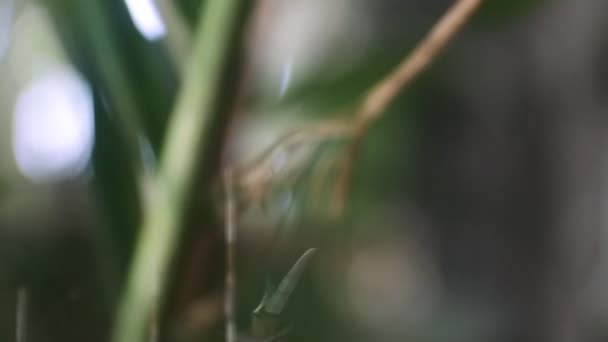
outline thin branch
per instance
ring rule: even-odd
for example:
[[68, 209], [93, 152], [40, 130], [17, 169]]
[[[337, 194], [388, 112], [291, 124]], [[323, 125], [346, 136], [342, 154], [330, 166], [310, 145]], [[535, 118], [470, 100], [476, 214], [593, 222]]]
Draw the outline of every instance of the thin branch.
[[183, 82], [169, 125], [166, 140], [161, 158], [159, 172], [156, 176], [150, 198], [145, 199], [144, 204], [143, 221], [137, 246], [124, 293], [118, 308], [112, 342], [142, 342], [146, 336], [155, 306], [160, 303], [167, 280], [167, 270], [176, 247], [180, 231], [179, 227], [191, 186], [194, 180], [195, 170], [199, 160], [204, 160], [204, 151], [203, 140], [213, 121], [214, 111], [219, 94], [219, 82], [222, 76], [235, 31], [238, 14], [246, 3], [238, 0], [208, 0], [201, 10], [192, 53], [185, 70]]
[[225, 337], [226, 342], [237, 342], [236, 307], [236, 241], [237, 237], [236, 222], [236, 205], [234, 183], [232, 170], [229, 167], [224, 174], [224, 183], [226, 200], [225, 207], [225, 232], [226, 254], [225, 289], [224, 301], [225, 323]]
[[357, 113], [357, 117], [368, 120], [373, 120], [380, 116], [400, 92], [412, 82], [433, 61], [462, 28], [483, 1], [484, 0], [458, 0], [435, 25], [409, 56], [404, 59], [393, 71], [370, 90]]
[[288, 162], [280, 163], [276, 162], [281, 159], [292, 159], [293, 155], [288, 152], [296, 147], [310, 145], [333, 139], [348, 138], [352, 133], [352, 126], [351, 121], [340, 119], [331, 119], [302, 126], [283, 134], [254, 159], [237, 168], [235, 173], [238, 191], [243, 197], [245, 206], [250, 205], [258, 205], [265, 199], [273, 184], [281, 183], [282, 179], [290, 176], [289, 172], [281, 172], [285, 170], [276, 170], [276, 164], [286, 164], [281, 168], [286, 169], [290, 168], [290, 164], [305, 164], [304, 160], [292, 160]]
[[255, 203], [264, 198], [270, 185], [277, 182], [277, 174], [270, 172], [276, 156], [291, 145], [323, 141], [343, 137], [350, 137], [350, 142], [343, 153], [337, 181], [332, 189], [330, 208], [330, 215], [337, 218], [341, 216], [345, 208], [354, 166], [368, 129], [383, 113], [400, 92], [414, 81], [439, 54], [466, 23], [484, 0], [459, 0], [450, 8], [412, 52], [391, 72], [370, 89], [354, 111], [355, 115], [349, 119], [330, 119], [294, 130], [280, 137], [257, 158], [237, 170], [236, 175], [239, 191], [244, 191], [246, 199]]
[[370, 125], [378, 119], [399, 93], [414, 81], [436, 58], [447, 45], [464, 26], [484, 0], [458, 0], [434, 26], [424, 39], [420, 42], [413, 52], [404, 59], [392, 72], [373, 87], [367, 94], [356, 112], [353, 126], [354, 130], [352, 140], [345, 152], [341, 170], [338, 180], [333, 190], [333, 199], [331, 211], [334, 217], [340, 217], [344, 210], [354, 167], [364, 138]]
[[331, 195], [332, 200], [329, 206], [329, 212], [332, 218], [340, 218], [344, 213], [349, 192], [349, 187], [352, 182], [352, 178], [356, 161], [363, 143], [364, 138], [368, 130], [368, 123], [372, 121], [356, 121], [354, 123], [356, 128], [353, 133], [350, 143], [345, 147], [345, 151], [342, 155], [341, 165], [340, 165], [338, 177], [332, 189], [333, 193]]
[[15, 342], [27, 342], [28, 317], [29, 313], [28, 311], [29, 303], [29, 299], [27, 287], [22, 286], [17, 289], [16, 308]]

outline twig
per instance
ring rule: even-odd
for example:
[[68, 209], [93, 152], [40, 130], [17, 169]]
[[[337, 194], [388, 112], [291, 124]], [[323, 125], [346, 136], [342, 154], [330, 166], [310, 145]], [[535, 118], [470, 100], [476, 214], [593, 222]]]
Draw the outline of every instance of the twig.
[[[235, 174], [239, 191], [243, 193], [247, 205], [259, 205], [268, 194], [271, 185], [276, 184], [281, 182], [283, 177], [288, 177], [289, 173], [282, 170], [274, 170], [278, 159], [288, 159], [292, 156], [288, 151], [299, 146], [310, 145], [329, 140], [349, 137], [352, 133], [352, 126], [350, 121], [342, 119], [332, 119], [303, 126], [283, 134], [261, 153], [258, 157], [238, 168]], [[305, 161], [291, 161], [295, 164], [303, 164]], [[283, 169], [290, 168], [284, 165]], [[288, 154], [287, 158], [284, 154]]]
[[431, 30], [428, 34], [408, 57], [399, 64], [397, 68], [375, 86], [371, 90], [365, 98], [363, 104], [357, 114], [358, 117], [372, 120], [380, 116], [400, 91], [415, 79], [439, 54], [460, 30], [483, 1], [484, 0], [459, 0], [454, 4]]
[[27, 338], [27, 329], [29, 298], [27, 288], [24, 286], [22, 286], [17, 289], [16, 307], [15, 339], [16, 342], [26, 342]]
[[237, 0], [207, 0], [202, 9], [191, 55], [185, 70], [183, 81], [169, 125], [158, 173], [153, 184], [153, 193], [144, 202], [143, 222], [132, 265], [128, 277], [126, 288], [118, 308], [113, 334], [111, 342], [141, 342], [146, 335], [155, 304], [162, 302], [161, 298], [166, 285], [167, 269], [175, 250], [180, 231], [179, 226], [190, 188], [194, 179], [195, 170], [199, 160], [204, 160], [203, 138], [211, 125], [219, 92], [218, 84], [221, 78], [236, 28], [236, 20], [240, 10], [247, 3]]
[[332, 213], [335, 217], [339, 217], [343, 213], [354, 166], [363, 140], [370, 125], [378, 119], [400, 92], [415, 80], [440, 53], [452, 39], [462, 28], [483, 1], [484, 0], [458, 0], [434, 26], [424, 39], [420, 42], [413, 52], [409, 55], [390, 73], [370, 90], [364, 98], [355, 115], [354, 130], [352, 142], [348, 147], [345, 154], [340, 175], [334, 189]]
[[232, 170], [229, 167], [224, 174], [224, 184], [226, 200], [225, 207], [225, 232], [226, 254], [225, 289], [224, 305], [225, 317], [225, 332], [226, 342], [237, 342], [236, 307], [236, 241], [237, 237], [236, 222], [236, 205], [234, 183]]

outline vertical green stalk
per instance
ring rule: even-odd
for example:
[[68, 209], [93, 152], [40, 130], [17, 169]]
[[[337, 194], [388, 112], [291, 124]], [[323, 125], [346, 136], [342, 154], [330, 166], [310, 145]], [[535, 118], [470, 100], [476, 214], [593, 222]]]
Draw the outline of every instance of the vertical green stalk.
[[107, 15], [108, 11], [100, 1], [76, 1], [78, 20], [86, 38], [87, 47], [90, 51], [93, 62], [99, 69], [94, 77], [98, 77], [103, 89], [107, 93], [112, 105], [119, 113], [117, 117], [124, 135], [127, 140], [129, 157], [133, 159], [136, 170], [140, 172], [141, 164], [137, 139], [144, 134], [141, 122], [145, 117], [140, 106], [135, 99], [135, 94], [132, 83], [127, 76], [127, 66], [123, 62], [118, 52], [119, 46], [111, 31], [111, 23]]
[[112, 342], [143, 342], [149, 328], [150, 321], [161, 299], [166, 283], [167, 269], [173, 255], [180, 231], [179, 226], [198, 162], [204, 159], [204, 138], [212, 121], [219, 93], [219, 86], [230, 48], [232, 35], [236, 27], [239, 8], [248, 2], [239, 0], [208, 0], [202, 9], [194, 38], [194, 44], [190, 59], [184, 71], [183, 83], [177, 98], [175, 107], [170, 120], [165, 144], [162, 152], [159, 171], [152, 183], [148, 198], [144, 202], [143, 221], [137, 246], [124, 293], [117, 312], [114, 332], [112, 338]]

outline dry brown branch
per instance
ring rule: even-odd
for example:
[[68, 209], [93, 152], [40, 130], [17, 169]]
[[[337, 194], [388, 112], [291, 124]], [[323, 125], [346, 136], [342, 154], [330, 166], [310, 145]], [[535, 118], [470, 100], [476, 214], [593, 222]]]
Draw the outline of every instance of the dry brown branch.
[[[329, 211], [332, 217], [341, 217], [345, 207], [354, 166], [361, 146], [368, 129], [382, 114], [398, 94], [414, 80], [438, 55], [447, 44], [464, 25], [484, 0], [459, 0], [450, 8], [412, 52], [391, 72], [368, 91], [361, 102], [353, 111], [354, 117], [326, 120], [298, 128], [280, 137], [257, 158], [241, 167], [235, 173], [237, 192], [241, 197], [238, 202], [246, 205], [259, 204], [268, 195], [270, 187], [288, 176], [288, 172], [276, 172], [276, 161], [285, 158], [284, 154], [300, 147], [347, 136], [351, 141], [346, 147], [338, 167], [338, 178], [332, 189], [332, 199]], [[301, 164], [307, 161], [295, 160], [291, 164]], [[318, 172], [322, 175], [330, 172]]]
[[[370, 89], [354, 111], [355, 115], [348, 119], [341, 118], [328, 120], [305, 126], [287, 133], [280, 137], [254, 160], [232, 171], [228, 167], [224, 175], [226, 235], [226, 278], [225, 291], [226, 341], [235, 341], [237, 334], [234, 317], [235, 313], [235, 290], [236, 284], [235, 255], [236, 230], [235, 221], [240, 207], [259, 204], [268, 196], [271, 187], [289, 177], [292, 171], [314, 161], [309, 158], [310, 154], [296, 152], [305, 149], [314, 150], [323, 142], [346, 137], [350, 139], [340, 161], [338, 179], [333, 189], [330, 213], [333, 217], [339, 217], [343, 214], [351, 180], [353, 167], [368, 129], [382, 114], [399, 93], [413, 81], [438, 55], [447, 44], [462, 28], [483, 0], [458, 0], [437, 23], [412, 52], [389, 74]], [[322, 178], [327, 178], [336, 161], [322, 158], [315, 175]], [[313, 184], [313, 188], [320, 188], [324, 184], [323, 179]]]
[[436, 24], [410, 55], [403, 60], [390, 74], [374, 86], [369, 92], [365, 98], [362, 105], [357, 113], [358, 118], [372, 120], [380, 116], [400, 91], [402, 90], [418, 76], [439, 54], [460, 30], [483, 1], [484, 0], [458, 0]]
[[281, 183], [285, 178], [289, 178], [295, 169], [309, 161], [296, 159], [304, 154], [292, 153], [299, 148], [307, 148], [324, 141], [348, 137], [352, 134], [352, 121], [342, 119], [331, 119], [299, 127], [281, 136], [255, 159], [241, 167], [234, 173], [237, 181], [238, 192], [243, 198], [241, 204], [259, 206], [267, 196], [273, 184]]
[[484, 0], [458, 0], [434, 26], [428, 34], [408, 56], [390, 73], [370, 90], [364, 98], [355, 115], [352, 140], [345, 152], [339, 177], [334, 190], [331, 212], [334, 217], [340, 217], [343, 213], [355, 163], [363, 140], [370, 125], [378, 119], [398, 94], [414, 80], [431, 63], [462, 28], [483, 1]]

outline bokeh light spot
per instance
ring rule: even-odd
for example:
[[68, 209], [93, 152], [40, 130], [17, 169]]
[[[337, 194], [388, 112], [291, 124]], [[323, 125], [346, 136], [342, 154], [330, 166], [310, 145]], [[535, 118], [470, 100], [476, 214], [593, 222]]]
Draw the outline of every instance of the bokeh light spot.
[[131, 18], [138, 31], [149, 41], [154, 41], [160, 39], [165, 36], [166, 30], [161, 16], [153, 0], [124, 0], [128, 9]]
[[91, 154], [94, 138], [94, 109], [91, 91], [88, 85], [74, 70], [67, 68], [54, 70], [35, 79], [20, 93], [15, 106], [13, 134], [13, 148], [18, 167], [25, 176], [35, 181], [54, 181], [72, 177], [78, 175], [87, 165]]

